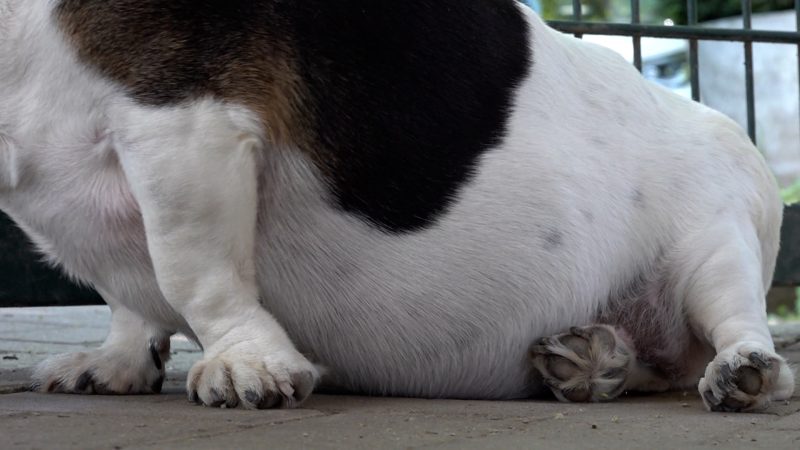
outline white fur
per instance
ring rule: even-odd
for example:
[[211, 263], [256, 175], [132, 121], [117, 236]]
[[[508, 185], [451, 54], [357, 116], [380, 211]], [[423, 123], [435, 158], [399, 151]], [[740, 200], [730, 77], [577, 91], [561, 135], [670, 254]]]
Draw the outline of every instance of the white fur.
[[[45, 254], [76, 278], [99, 287], [111, 305], [121, 305], [168, 333], [181, 331], [195, 338], [206, 349], [206, 359], [192, 375], [223, 360], [243, 368], [262, 361], [273, 374], [231, 374], [238, 396], [260, 380], [289, 396], [288, 380], [297, 372], [316, 373], [294, 348], [329, 368], [331, 384], [382, 394], [484, 398], [519, 398], [532, 393], [527, 349], [535, 339], [593, 322], [610, 300], [638, 275], [666, 280], [661, 297], [686, 315], [657, 317], [664, 329], [690, 326], [702, 349], [712, 347], [723, 356], [744, 341], [776, 358], [764, 317], [764, 294], [769, 285], [777, 251], [781, 209], [774, 182], [758, 152], [731, 120], [646, 82], [616, 54], [552, 31], [530, 12], [535, 65], [518, 93], [506, 140], [481, 159], [475, 178], [460, 191], [454, 206], [434, 226], [421, 232], [390, 236], [335, 208], [318, 170], [302, 153], [289, 148], [264, 148], [265, 137], [253, 114], [240, 106], [207, 99], [168, 108], [145, 108], [131, 103], [120, 90], [79, 64], [49, 18], [50, 1], [6, 0], [0, 4], [0, 206], [26, 230]], [[696, 383], [708, 361], [707, 353], [688, 354], [663, 344], [686, 370], [676, 387]], [[764, 393], [764, 399], [789, 397], [793, 389], [792, 373], [781, 364], [779, 387]], [[199, 397], [209, 404], [219, 375], [210, 368]]]
[[[168, 334], [142, 319], [140, 315], [115, 304], [112, 308], [111, 331], [102, 346], [93, 351], [64, 354], [48, 359], [37, 366], [32, 376], [35, 384], [46, 390], [50, 389], [57, 390], [73, 387], [83, 377], [87, 377], [83, 383], [89, 382], [85, 389], [93, 393], [120, 393], [124, 394], [160, 392], [165, 373], [164, 365], [169, 358], [170, 343]], [[161, 363], [160, 367], [155, 365], [150, 348], [151, 344], [157, 353]], [[54, 382], [58, 387], [51, 386]]]
[[17, 165], [18, 160], [17, 155], [17, 149], [15, 143], [7, 136], [0, 135], [0, 189], [6, 190], [15, 188], [19, 180], [19, 169]]

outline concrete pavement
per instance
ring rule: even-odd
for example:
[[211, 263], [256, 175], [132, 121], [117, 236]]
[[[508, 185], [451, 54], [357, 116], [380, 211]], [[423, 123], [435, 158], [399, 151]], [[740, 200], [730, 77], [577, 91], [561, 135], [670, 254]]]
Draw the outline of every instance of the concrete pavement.
[[[492, 402], [315, 395], [299, 410], [247, 411], [203, 408], [188, 403], [183, 392], [184, 373], [199, 354], [186, 340], [175, 339], [164, 394], [153, 396], [100, 396], [44, 395], [20, 391], [27, 380], [27, 367], [50, 354], [93, 347], [104, 339], [109, 314], [103, 306], [65, 309], [0, 310], [0, 393], [0, 445], [1, 449], [58, 448], [98, 449], [195, 448], [541, 448], [742, 448], [799, 449], [800, 441], [800, 398], [774, 405], [762, 414], [713, 414], [705, 412], [696, 392], [681, 392], [645, 397], [628, 396], [606, 404], [564, 404], [547, 401]], [[794, 324], [775, 329], [784, 348], [780, 351], [796, 363], [800, 363], [800, 328]]]

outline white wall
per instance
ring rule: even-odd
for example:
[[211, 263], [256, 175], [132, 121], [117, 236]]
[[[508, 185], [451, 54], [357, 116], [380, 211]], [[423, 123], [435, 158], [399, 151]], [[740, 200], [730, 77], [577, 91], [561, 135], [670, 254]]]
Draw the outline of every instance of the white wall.
[[[798, 108], [798, 95], [797, 45], [754, 44], [754, 60], [755, 89], [758, 144], [783, 187], [800, 178], [800, 112]], [[743, 126], [747, 126], [743, 44], [737, 43], [704, 41], [699, 43], [701, 95], [704, 103], [727, 114]], [[759, 14], [753, 16], [753, 29], [795, 31], [795, 11]], [[703, 25], [731, 28], [741, 28], [743, 20], [739, 17], [717, 20]]]

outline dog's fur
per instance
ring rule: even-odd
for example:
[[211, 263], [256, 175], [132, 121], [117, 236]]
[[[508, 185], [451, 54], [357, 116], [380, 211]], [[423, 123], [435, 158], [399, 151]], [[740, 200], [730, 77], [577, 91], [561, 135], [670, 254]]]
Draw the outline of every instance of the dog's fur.
[[511, 0], [261, 0], [0, 0], [0, 208], [14, 218], [49, 259], [102, 294], [114, 312], [109, 338], [99, 350], [47, 360], [35, 370], [35, 385], [43, 391], [144, 393], [160, 390], [169, 335], [181, 331], [202, 345], [205, 357], [189, 372], [188, 395], [201, 404], [252, 407], [291, 406], [307, 398], [325, 367], [324, 383], [351, 391], [386, 395], [500, 399], [529, 397], [550, 388], [560, 400], [608, 400], [626, 389], [659, 390], [697, 385], [711, 410], [749, 410], [792, 396], [794, 375], [774, 349], [766, 322], [764, 299], [777, 253], [782, 206], [764, 161], [739, 128], [723, 116], [644, 81], [627, 63], [611, 52], [550, 30], [536, 15]]

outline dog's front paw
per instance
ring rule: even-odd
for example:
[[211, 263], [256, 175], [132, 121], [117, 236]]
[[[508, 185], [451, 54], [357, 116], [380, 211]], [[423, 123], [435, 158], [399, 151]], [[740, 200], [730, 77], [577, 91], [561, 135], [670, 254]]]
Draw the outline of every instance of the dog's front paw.
[[743, 344], [736, 349], [720, 353], [708, 366], [704, 377], [700, 381], [698, 387], [705, 405], [709, 410], [717, 412], [730, 412], [753, 411], [763, 409], [773, 400], [785, 399], [791, 396], [794, 386], [793, 375], [784, 359], [773, 352], [756, 345]]
[[313, 390], [319, 378], [318, 370], [304, 357], [293, 349], [262, 357], [258, 345], [251, 342], [244, 342], [197, 362], [190, 371], [187, 383], [187, 390], [190, 401], [212, 407], [234, 407], [238, 406], [249, 409], [259, 409], [280, 407], [293, 408], [303, 402]]
[[120, 345], [105, 346], [93, 351], [58, 355], [42, 362], [34, 369], [32, 390], [53, 393], [98, 394], [151, 394], [160, 392], [165, 375], [164, 365], [169, 357], [169, 338], [151, 341], [147, 346], [130, 346], [124, 347]]

